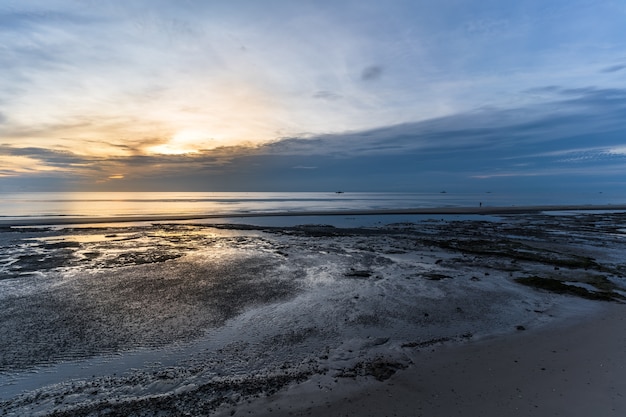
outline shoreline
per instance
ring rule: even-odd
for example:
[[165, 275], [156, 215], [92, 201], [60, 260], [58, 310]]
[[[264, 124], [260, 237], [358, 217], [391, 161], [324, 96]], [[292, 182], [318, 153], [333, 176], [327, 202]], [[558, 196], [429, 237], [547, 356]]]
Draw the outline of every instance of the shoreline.
[[[387, 380], [380, 382], [370, 378], [366, 380], [341, 380], [330, 390], [302, 384], [270, 397], [262, 398], [237, 409], [236, 415], [269, 416], [326, 416], [330, 413], [343, 416], [418, 415], [433, 417], [459, 415], [479, 415], [484, 417], [515, 416], [523, 417], [554, 415], [582, 416], [596, 415], [622, 417], [626, 412], [626, 324], [626, 305], [613, 303], [604, 305], [585, 318], [580, 315], [559, 320], [537, 329], [493, 336], [480, 340], [416, 350], [409, 355], [412, 363], [407, 369], [401, 370]], [[218, 416], [231, 414], [228, 409]]]
[[47, 226], [82, 224], [122, 223], [143, 222], [203, 220], [226, 218], [283, 217], [346, 216], [383, 215], [491, 215], [528, 214], [555, 211], [626, 211], [626, 204], [613, 205], [609, 204], [597, 205], [550, 205], [528, 206], [495, 206], [473, 207], [444, 207], [422, 208], [347, 210], [310, 211], [269, 212], [239, 213], [194, 214], [184, 215], [163, 215], [104, 217], [78, 217], [74, 216], [66, 217], [59, 216], [10, 219], [0, 219], [0, 227]]

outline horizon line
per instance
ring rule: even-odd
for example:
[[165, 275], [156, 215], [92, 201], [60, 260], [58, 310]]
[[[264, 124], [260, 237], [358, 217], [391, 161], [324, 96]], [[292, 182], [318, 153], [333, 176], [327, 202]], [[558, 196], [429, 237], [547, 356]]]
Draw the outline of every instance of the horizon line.
[[91, 217], [63, 217], [59, 216], [47, 218], [37, 217], [26, 219], [10, 219], [0, 220], [0, 227], [6, 228], [15, 227], [99, 224], [106, 223], [157, 222], [200, 220], [225, 218], [282, 217], [340, 216], [345, 215], [353, 216], [370, 215], [485, 215], [527, 214], [556, 211], [626, 211], [626, 204], [603, 204], [599, 205], [588, 204], [584, 205], [543, 205], [521, 206], [445, 207], [394, 209], [335, 210], [298, 211], [227, 213], [176, 215], [154, 215]]

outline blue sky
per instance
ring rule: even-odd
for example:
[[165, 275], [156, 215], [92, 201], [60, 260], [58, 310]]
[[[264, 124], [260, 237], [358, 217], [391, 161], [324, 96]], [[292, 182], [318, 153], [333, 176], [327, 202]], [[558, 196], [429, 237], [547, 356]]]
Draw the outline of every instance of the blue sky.
[[423, 1], [232, 1], [118, 1], [22, 0], [1, 2], [0, 17], [0, 191], [84, 190], [133, 191], [306, 191], [343, 189], [365, 191], [486, 191], [626, 190], [626, 4], [622, 1], [473, 1], [451, 0]]

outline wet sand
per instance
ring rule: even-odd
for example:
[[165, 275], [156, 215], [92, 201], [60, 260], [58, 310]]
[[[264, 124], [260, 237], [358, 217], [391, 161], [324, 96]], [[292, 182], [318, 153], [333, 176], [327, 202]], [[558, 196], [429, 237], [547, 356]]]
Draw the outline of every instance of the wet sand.
[[489, 415], [584, 415], [592, 406], [599, 416], [623, 411], [624, 322], [622, 318], [626, 297], [626, 212], [602, 212], [506, 214], [491, 220], [428, 219], [367, 227], [344, 228], [321, 224], [281, 226], [187, 223], [91, 225], [56, 227], [0, 228], [0, 264], [0, 411], [10, 415], [72, 416], [235, 415]]
[[532, 331], [520, 331], [512, 335], [454, 346], [440, 346], [430, 350], [417, 351], [411, 355], [414, 364], [385, 381], [341, 381], [330, 391], [301, 386], [289, 392], [253, 403], [237, 411], [237, 415], [274, 416], [480, 416], [485, 417], [516, 416], [626, 416], [626, 305], [611, 304], [589, 313], [589, 317], [577, 317], [559, 325]]

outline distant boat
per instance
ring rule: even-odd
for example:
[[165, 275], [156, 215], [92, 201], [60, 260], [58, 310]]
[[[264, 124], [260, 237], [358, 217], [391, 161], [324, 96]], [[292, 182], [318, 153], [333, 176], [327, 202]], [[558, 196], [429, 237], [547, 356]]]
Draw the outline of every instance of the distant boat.
[[447, 192], [444, 190], [439, 193], [443, 194], [446, 194]]
[[337, 191], [334, 193], [338, 194], [342, 194], [345, 192], [341, 191]]

